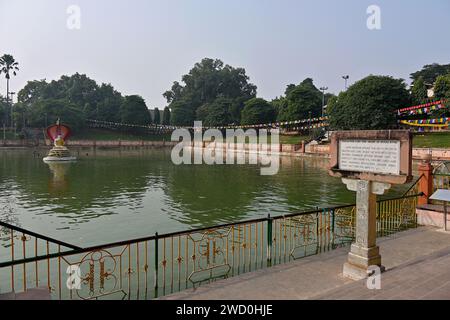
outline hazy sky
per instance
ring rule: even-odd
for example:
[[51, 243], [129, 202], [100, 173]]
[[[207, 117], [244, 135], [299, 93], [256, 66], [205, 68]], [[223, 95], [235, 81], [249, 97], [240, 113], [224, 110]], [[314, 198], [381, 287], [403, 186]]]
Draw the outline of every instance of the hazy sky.
[[[141, 94], [150, 108], [166, 106], [162, 93], [171, 87], [173, 81], [178, 80], [196, 63], [204, 57], [219, 58], [229, 65], [245, 68], [251, 80], [258, 88], [258, 96], [270, 99], [283, 93], [287, 84], [298, 83], [307, 77], [312, 77], [317, 87], [327, 85], [334, 94], [343, 89], [342, 75], [349, 74], [351, 83], [371, 73], [396, 76], [409, 80], [409, 74], [432, 62], [450, 63], [450, 18], [450, 0], [421, 1], [407, 0], [328, 0], [277, 0], [161, 0], [157, 1], [123, 0], [0, 0], [0, 54], [11, 52], [19, 62], [21, 70], [11, 83], [12, 91], [19, 91], [29, 80], [42, 79], [53, 80], [64, 74], [85, 73], [98, 82], [110, 83], [124, 94]], [[369, 30], [366, 25], [368, 5], [377, 4], [381, 10], [381, 30]], [[81, 10], [81, 29], [73, 30], [67, 29], [68, 5], [78, 5]], [[0, 80], [0, 92], [5, 95], [6, 81]]]

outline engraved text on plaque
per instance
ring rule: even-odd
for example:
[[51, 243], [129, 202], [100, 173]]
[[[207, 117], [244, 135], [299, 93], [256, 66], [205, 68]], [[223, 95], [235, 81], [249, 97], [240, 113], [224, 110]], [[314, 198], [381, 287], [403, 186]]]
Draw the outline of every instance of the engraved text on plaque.
[[356, 172], [364, 172], [399, 175], [400, 173], [400, 141], [392, 140], [355, 140], [339, 140], [339, 146], [338, 165], [340, 170]]

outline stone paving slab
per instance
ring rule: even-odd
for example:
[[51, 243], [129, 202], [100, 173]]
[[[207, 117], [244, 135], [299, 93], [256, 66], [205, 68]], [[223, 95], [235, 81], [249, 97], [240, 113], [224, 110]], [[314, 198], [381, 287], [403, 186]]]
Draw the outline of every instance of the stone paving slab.
[[159, 299], [177, 299], [236, 300], [258, 299], [265, 300], [288, 299], [419, 299], [450, 299], [450, 234], [441, 232], [429, 227], [422, 227], [406, 231], [378, 240], [383, 264], [386, 268], [386, 272], [382, 274], [382, 290], [371, 290], [367, 289], [365, 280], [355, 282], [342, 277], [342, 267], [346, 259], [349, 248], [340, 248], [330, 252], [305, 258], [292, 262], [252, 272], [231, 278], [214, 282], [195, 289], [190, 289]]
[[51, 300], [51, 294], [49, 293], [49, 289], [46, 287], [38, 287], [40, 288], [35, 288], [27, 290], [26, 292], [16, 293], [12, 293], [0, 294], [0, 300]]
[[[355, 299], [422, 299], [427, 296], [431, 296], [437, 293], [443, 297], [442, 292], [450, 282], [450, 268], [442, 269], [437, 266], [442, 263], [450, 264], [450, 247], [432, 254], [428, 255], [426, 260], [419, 258], [416, 263], [408, 263], [398, 268], [389, 270], [381, 276], [381, 290], [368, 290], [365, 285], [365, 281], [359, 281], [343, 286], [337, 290], [332, 290], [311, 298], [313, 299], [338, 299], [342, 300]], [[445, 299], [450, 299], [450, 286], [445, 297]]]

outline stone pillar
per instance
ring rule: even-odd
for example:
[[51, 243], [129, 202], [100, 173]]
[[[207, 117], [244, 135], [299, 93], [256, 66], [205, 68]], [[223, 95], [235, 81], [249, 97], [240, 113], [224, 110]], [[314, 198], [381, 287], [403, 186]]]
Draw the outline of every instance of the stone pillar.
[[348, 179], [342, 179], [349, 190], [356, 191], [356, 228], [355, 243], [352, 244], [348, 259], [343, 268], [343, 276], [355, 280], [359, 280], [368, 277], [369, 266], [379, 266], [382, 272], [384, 269], [381, 264], [381, 256], [379, 252], [379, 248], [376, 244], [376, 204], [377, 194], [383, 194], [385, 190], [390, 189], [390, 184], [362, 180]]
[[301, 145], [301, 152], [304, 153], [305, 153], [306, 147], [305, 142], [306, 141], [302, 140]]
[[433, 192], [433, 167], [431, 164], [431, 156], [427, 154], [427, 157], [423, 157], [423, 161], [419, 164], [418, 168], [419, 176], [423, 176], [419, 182], [419, 192], [423, 192], [424, 194], [423, 196], [419, 197], [418, 201], [418, 205], [423, 205], [428, 204], [429, 198]]

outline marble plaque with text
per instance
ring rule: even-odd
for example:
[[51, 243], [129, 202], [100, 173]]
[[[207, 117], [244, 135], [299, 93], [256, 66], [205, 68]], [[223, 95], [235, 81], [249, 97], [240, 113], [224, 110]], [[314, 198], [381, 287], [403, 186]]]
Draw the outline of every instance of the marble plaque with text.
[[339, 143], [338, 166], [340, 170], [356, 172], [363, 172], [398, 175], [400, 174], [400, 141], [392, 140], [368, 140], [351, 139], [347, 140], [340, 140]]

